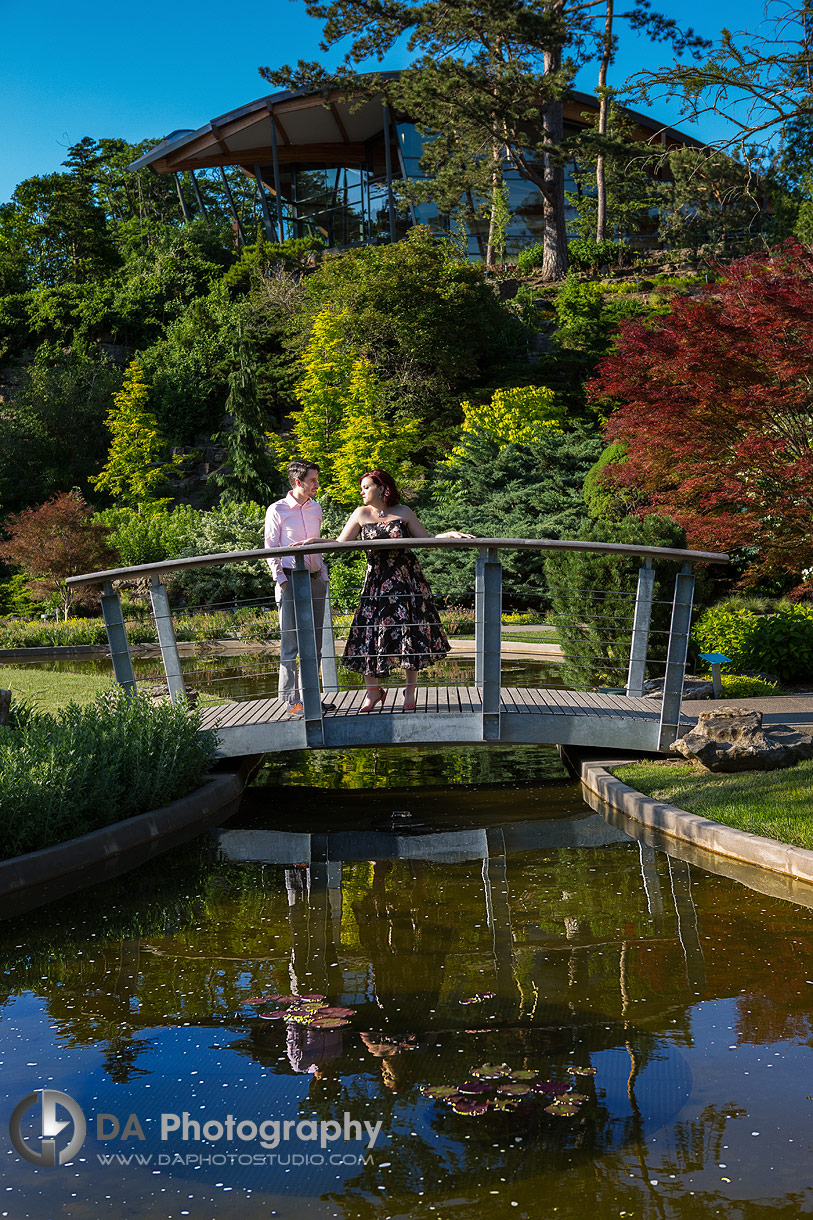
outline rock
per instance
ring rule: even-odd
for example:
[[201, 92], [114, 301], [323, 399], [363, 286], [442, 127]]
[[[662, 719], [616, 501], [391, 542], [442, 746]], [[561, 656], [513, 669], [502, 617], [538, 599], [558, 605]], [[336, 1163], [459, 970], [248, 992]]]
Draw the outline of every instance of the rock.
[[[714, 695], [713, 683], [709, 680], [692, 675], [685, 675], [683, 687], [683, 697], [687, 699], [712, 699]], [[664, 679], [659, 678], [646, 681], [643, 685], [643, 693], [644, 697], [662, 698]]]
[[[161, 702], [169, 698], [169, 689], [166, 683], [151, 685], [146, 692], [153, 701]], [[198, 689], [187, 689], [186, 694], [186, 701], [190, 707], [195, 707], [200, 697]]]
[[715, 772], [734, 772], [750, 770], [769, 770], [787, 767], [801, 760], [813, 758], [813, 737], [796, 731], [785, 725], [762, 726], [762, 713], [738, 708], [726, 708], [702, 712], [694, 729], [674, 742], [672, 750], [691, 760], [698, 760], [707, 770]]

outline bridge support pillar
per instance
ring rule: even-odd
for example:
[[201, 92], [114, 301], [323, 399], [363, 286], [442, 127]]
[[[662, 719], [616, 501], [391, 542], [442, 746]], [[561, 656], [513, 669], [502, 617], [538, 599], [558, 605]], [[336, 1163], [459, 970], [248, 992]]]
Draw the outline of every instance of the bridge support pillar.
[[119, 594], [114, 590], [111, 582], [104, 582], [101, 601], [101, 607], [107, 633], [114, 676], [117, 682], [130, 697], [136, 690], [136, 683]]
[[627, 684], [627, 696], [642, 697], [646, 671], [646, 662], [654, 592], [654, 571], [651, 560], [647, 559], [639, 570], [631, 644]]
[[171, 702], [175, 704], [179, 698], [186, 695], [182, 671], [166, 588], [158, 576], [153, 576], [150, 591], [150, 595], [161, 654]]
[[319, 674], [319, 660], [316, 641], [310, 572], [306, 566], [304, 554], [298, 553], [295, 558], [295, 566], [290, 575], [292, 586], [297, 638], [300, 686], [304, 713], [307, 747], [318, 747], [324, 746], [324, 741]]
[[493, 549], [479, 551], [476, 569], [475, 600], [475, 683], [480, 692], [482, 700], [482, 739], [487, 742], [500, 740], [501, 665], [501, 620], [502, 568]]
[[690, 563], [684, 563], [681, 572], [677, 575], [670, 628], [659, 733], [658, 749], [667, 752], [679, 733], [683, 686], [689, 642], [695, 578]]

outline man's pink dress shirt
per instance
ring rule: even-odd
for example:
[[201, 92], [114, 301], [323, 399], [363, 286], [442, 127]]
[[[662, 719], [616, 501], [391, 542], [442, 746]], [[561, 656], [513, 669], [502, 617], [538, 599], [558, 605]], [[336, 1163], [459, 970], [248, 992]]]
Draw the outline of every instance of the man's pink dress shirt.
[[[300, 505], [290, 492], [285, 498], [270, 505], [266, 512], [264, 536], [265, 547], [269, 549], [284, 546], [290, 543], [300, 543], [321, 533], [322, 517], [322, 508], [313, 498]], [[276, 582], [280, 584], [287, 582], [286, 571], [294, 568], [294, 556], [274, 557], [267, 561]], [[327, 570], [321, 555], [309, 554], [304, 557], [309, 571], [320, 573], [323, 580], [328, 581]]]

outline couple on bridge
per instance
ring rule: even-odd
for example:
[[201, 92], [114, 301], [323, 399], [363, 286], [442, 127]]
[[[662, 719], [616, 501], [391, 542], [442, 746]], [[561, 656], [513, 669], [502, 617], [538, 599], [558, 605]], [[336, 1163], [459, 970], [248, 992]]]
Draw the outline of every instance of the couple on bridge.
[[[445, 657], [451, 650], [425, 576], [411, 550], [376, 549], [369, 554], [359, 605], [350, 628], [342, 662], [346, 669], [364, 675], [366, 695], [361, 711], [370, 711], [385, 701], [388, 691], [380, 682], [393, 668], [405, 670], [404, 711], [416, 710], [417, 671]], [[265, 520], [264, 546], [268, 549], [315, 543], [321, 539], [322, 508], [314, 498], [319, 489], [319, 465], [297, 458], [288, 465], [289, 494], [268, 507]], [[360, 478], [361, 504], [348, 519], [337, 541], [430, 537], [412, 510], [402, 504], [393, 478], [384, 470], [372, 470]], [[286, 702], [289, 716], [300, 719], [303, 713], [297, 668], [298, 649], [293, 596], [289, 574], [294, 565], [293, 555], [267, 560], [276, 583], [275, 594], [280, 624], [279, 698]], [[308, 554], [305, 561], [310, 573], [317, 652], [320, 656], [328, 577], [322, 555]], [[470, 534], [450, 530], [436, 537], [472, 538]]]

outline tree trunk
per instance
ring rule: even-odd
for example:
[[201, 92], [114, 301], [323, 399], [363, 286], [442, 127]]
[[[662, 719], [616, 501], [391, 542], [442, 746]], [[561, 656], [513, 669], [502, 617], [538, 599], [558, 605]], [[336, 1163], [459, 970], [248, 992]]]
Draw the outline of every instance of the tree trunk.
[[[544, 158], [543, 215], [543, 232], [544, 252], [542, 268], [543, 279], [557, 281], [564, 278], [568, 269], [568, 243], [565, 219], [564, 168], [546, 153]], [[543, 109], [543, 122], [547, 142], [554, 146], [562, 142], [563, 130], [563, 105], [561, 101], [553, 101]]]
[[[542, 269], [543, 279], [550, 281], [558, 281], [564, 278], [568, 269], [568, 243], [565, 218], [564, 167], [549, 152], [544, 155], [543, 176], [543, 233], [544, 251]], [[563, 104], [561, 100], [552, 100], [543, 109], [543, 129], [547, 145], [553, 150], [560, 146], [563, 138]], [[557, 46], [544, 54], [545, 74], [561, 71], [561, 47]], [[561, 8], [561, 0], [557, 0], [557, 7]]]
[[[606, 85], [608, 69], [612, 54], [613, 7], [614, 0], [606, 0], [605, 27], [602, 54], [599, 71], [598, 86], [599, 106], [598, 133], [600, 137], [606, 136], [609, 101]], [[607, 209], [605, 157], [603, 151], [599, 149], [596, 166], [597, 207], [596, 240], [600, 242], [605, 240], [607, 235]]]

